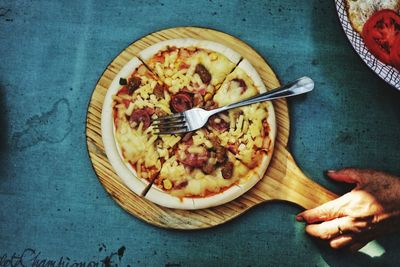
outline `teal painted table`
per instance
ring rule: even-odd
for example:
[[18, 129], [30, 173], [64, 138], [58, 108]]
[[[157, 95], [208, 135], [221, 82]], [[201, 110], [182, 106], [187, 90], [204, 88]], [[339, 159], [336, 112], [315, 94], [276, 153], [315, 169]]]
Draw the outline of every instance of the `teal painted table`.
[[400, 243], [399, 234], [383, 238], [379, 242], [386, 251], [382, 256], [373, 258], [361, 253], [351, 255], [332, 251], [325, 244], [315, 241], [304, 234], [303, 224], [295, 222], [294, 216], [300, 209], [285, 203], [267, 203], [226, 224], [209, 230], [189, 232], [170, 231], [147, 225], [123, 211], [104, 191], [93, 171], [87, 154], [85, 142], [85, 122], [87, 105], [96, 81], [110, 61], [125, 47], [138, 38], [159, 29], [187, 25], [215, 28], [238, 37], [252, 46], [268, 61], [283, 83], [304, 75], [312, 77], [317, 85], [312, 94], [289, 100], [291, 121], [290, 148], [303, 171], [319, 183], [338, 193], [343, 193], [349, 188], [325, 179], [322, 174], [324, 169], [351, 166], [378, 168], [400, 174], [400, 93], [382, 81], [366, 67], [352, 49], [345, 36], [338, 21], [333, 1], [151, 1], [115, 1], [0, 1], [0, 262], [0, 266], [18, 266], [44, 263], [62, 266], [84, 263], [88, 266], [189, 266], [234, 266], [297, 265], [304, 266], [343, 265], [362, 266], [378, 264], [395, 265], [399, 263]]

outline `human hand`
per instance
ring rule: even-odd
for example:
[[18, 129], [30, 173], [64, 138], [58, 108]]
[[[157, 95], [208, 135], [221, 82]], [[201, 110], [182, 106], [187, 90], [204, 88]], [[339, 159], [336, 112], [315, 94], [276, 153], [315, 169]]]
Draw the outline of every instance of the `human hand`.
[[340, 170], [326, 172], [327, 176], [337, 181], [356, 184], [356, 187], [350, 192], [334, 200], [313, 209], [307, 210], [297, 215], [295, 220], [307, 222], [306, 232], [312, 236], [329, 241], [329, 245], [336, 250], [341, 248], [356, 251], [360, 249], [372, 240], [384, 234], [400, 230], [400, 179], [390, 174], [373, 170], [348, 168]]

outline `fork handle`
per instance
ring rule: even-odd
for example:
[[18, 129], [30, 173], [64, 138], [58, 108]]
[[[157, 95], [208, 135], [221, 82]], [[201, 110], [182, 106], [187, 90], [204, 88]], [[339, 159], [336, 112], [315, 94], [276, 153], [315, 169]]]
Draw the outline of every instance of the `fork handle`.
[[234, 103], [228, 105], [217, 109], [212, 110], [213, 114], [221, 112], [227, 110], [248, 105], [265, 101], [272, 100], [280, 98], [284, 98], [297, 95], [306, 93], [312, 91], [314, 87], [314, 81], [310, 78], [305, 76], [278, 88], [268, 92], [260, 94], [250, 98]]

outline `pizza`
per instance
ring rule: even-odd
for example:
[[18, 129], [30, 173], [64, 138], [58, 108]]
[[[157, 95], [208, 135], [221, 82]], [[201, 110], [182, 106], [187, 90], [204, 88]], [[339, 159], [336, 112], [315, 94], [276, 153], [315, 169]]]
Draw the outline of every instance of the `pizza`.
[[199, 209], [223, 204], [239, 196], [248, 190], [262, 178], [272, 155], [276, 130], [274, 109], [271, 102], [264, 102], [234, 109], [212, 116], [204, 128], [184, 134], [157, 135], [152, 123], [154, 119], [196, 107], [212, 109], [242, 100], [266, 91], [265, 85], [251, 64], [230, 48], [214, 42], [192, 39], [175, 39], [158, 43], [143, 50], [118, 73], [107, 92], [102, 110], [102, 135], [106, 153], [114, 169], [131, 190], [162, 206], [185, 209]]
[[354, 30], [360, 34], [362, 33], [363, 27], [367, 20], [376, 12], [381, 10], [390, 9], [396, 12], [400, 10], [400, 0], [345, 0], [345, 4], [348, 17], [352, 26]]

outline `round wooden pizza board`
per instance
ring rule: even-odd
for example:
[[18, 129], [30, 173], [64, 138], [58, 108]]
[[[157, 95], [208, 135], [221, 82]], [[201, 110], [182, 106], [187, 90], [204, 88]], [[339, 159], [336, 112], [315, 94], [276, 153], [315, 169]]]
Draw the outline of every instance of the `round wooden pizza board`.
[[179, 38], [193, 38], [209, 40], [221, 43], [233, 49], [250, 61], [260, 75], [268, 89], [277, 88], [280, 84], [274, 72], [259, 54], [244, 42], [230, 35], [215, 30], [191, 27], [178, 27], [159, 31], [148, 35], [134, 42], [120, 53], [108, 66], [98, 81], [91, 98], [88, 108], [86, 126], [86, 138], [89, 155], [96, 173], [101, 183], [114, 200], [129, 213], [149, 223], [160, 227], [186, 230], [208, 228], [224, 223], [240, 215], [258, 204], [273, 200], [289, 201], [307, 209], [315, 207], [337, 197], [336, 195], [312, 181], [303, 174], [286, 148], [289, 135], [289, 117], [287, 103], [284, 99], [273, 101], [276, 114], [277, 124], [277, 137], [272, 159], [264, 177], [250, 190], [239, 198], [220, 206], [199, 210], [182, 210], [165, 208], [157, 205], [135, 194], [122, 182], [113, 169], [106, 156], [101, 135], [101, 110], [106, 92], [115, 76], [130, 59], [147, 47], [163, 40]]

